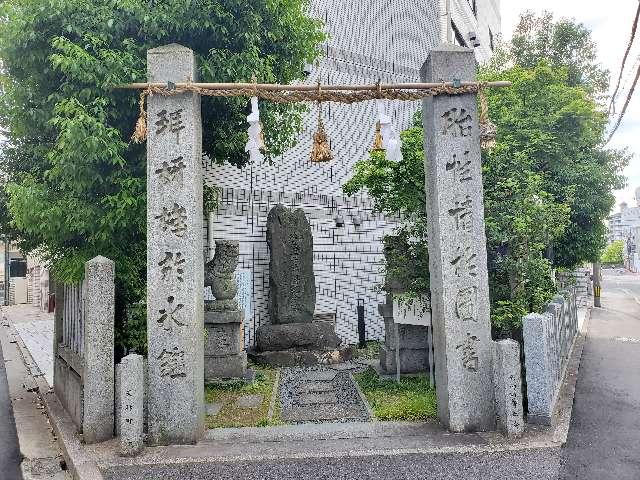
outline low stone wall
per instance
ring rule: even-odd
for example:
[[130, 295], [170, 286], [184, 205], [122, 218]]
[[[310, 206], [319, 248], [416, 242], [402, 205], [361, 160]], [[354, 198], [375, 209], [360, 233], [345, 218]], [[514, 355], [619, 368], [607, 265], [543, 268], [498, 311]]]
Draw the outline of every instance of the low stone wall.
[[528, 422], [549, 425], [554, 411], [560, 387], [562, 383], [567, 362], [571, 352], [578, 330], [576, 288], [571, 288], [558, 294], [547, 307], [543, 314], [530, 314], [523, 318], [523, 333], [528, 405]]

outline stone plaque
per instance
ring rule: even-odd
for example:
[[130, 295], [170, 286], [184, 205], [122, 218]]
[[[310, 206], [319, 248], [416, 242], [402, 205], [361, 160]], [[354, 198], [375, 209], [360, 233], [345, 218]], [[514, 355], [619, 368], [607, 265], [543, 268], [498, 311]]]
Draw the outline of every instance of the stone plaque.
[[[203, 316], [203, 299], [204, 271], [202, 223], [203, 218], [202, 195], [200, 98], [197, 94], [186, 93], [172, 96], [152, 95], [148, 97], [147, 181], [147, 307], [149, 375], [149, 440], [151, 444], [194, 444], [200, 437], [204, 428], [203, 397], [204, 393], [203, 352], [204, 333]], [[149, 82], [184, 82], [196, 79], [195, 57], [191, 50], [179, 45], [173, 44], [147, 51]]]
[[[435, 370], [439, 418], [453, 432], [493, 430], [495, 423], [486, 244], [481, 166], [480, 136], [476, 94], [460, 95], [442, 95], [426, 98], [423, 103], [423, 119], [425, 135], [425, 160], [431, 301], [434, 329]], [[476, 62], [473, 51], [453, 45], [442, 45], [431, 52], [421, 71], [422, 82], [451, 81], [456, 78], [465, 81], [475, 81]]]

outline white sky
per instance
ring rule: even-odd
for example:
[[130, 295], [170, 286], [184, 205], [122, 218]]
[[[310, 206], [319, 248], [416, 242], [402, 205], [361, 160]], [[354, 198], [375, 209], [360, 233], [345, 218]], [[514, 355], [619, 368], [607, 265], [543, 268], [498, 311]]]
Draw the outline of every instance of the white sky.
[[[630, 37], [632, 24], [638, 4], [638, 0], [615, 0], [606, 8], [601, 1], [589, 0], [501, 0], [502, 28], [504, 38], [509, 39], [522, 11], [531, 10], [538, 12], [545, 10], [552, 12], [556, 18], [567, 17], [583, 24], [592, 31], [592, 36], [599, 49], [599, 60], [611, 73], [612, 90], [615, 85], [624, 53]], [[635, 206], [634, 195], [635, 188], [640, 186], [640, 81], [622, 124], [609, 145], [616, 148], [628, 147], [634, 156], [625, 172], [628, 179], [628, 185], [626, 189], [616, 192], [618, 203], [625, 201], [631, 206]], [[629, 55], [622, 85], [628, 80], [627, 89], [633, 79], [636, 63], [640, 57], [640, 29], [639, 27], [634, 45]], [[627, 92], [622, 95], [618, 94], [616, 103], [618, 110], [622, 107]]]

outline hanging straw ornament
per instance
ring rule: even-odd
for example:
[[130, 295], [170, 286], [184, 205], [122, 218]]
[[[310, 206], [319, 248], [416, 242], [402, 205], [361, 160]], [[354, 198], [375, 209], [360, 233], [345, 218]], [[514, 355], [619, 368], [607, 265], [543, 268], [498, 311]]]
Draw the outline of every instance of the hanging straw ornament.
[[137, 144], [141, 143], [145, 141], [147, 136], [147, 114], [145, 108], [145, 101], [147, 96], [151, 93], [150, 89], [146, 89], [141, 91], [139, 101], [139, 115], [134, 132], [131, 138], [133, 142]]
[[478, 92], [479, 93], [480, 107], [480, 134], [481, 148], [491, 150], [495, 147], [496, 143], [497, 129], [496, 125], [489, 119], [488, 102], [483, 88], [480, 88]]
[[[328, 136], [327, 136], [322, 119], [322, 103], [318, 101], [318, 126], [316, 131], [313, 136], [313, 145], [311, 155], [311, 161], [315, 163], [322, 163], [331, 161], [333, 157], [330, 147]], [[320, 91], [320, 87], [318, 84], [318, 91]]]
[[265, 148], [262, 125], [260, 121], [260, 117], [257, 97], [251, 97], [251, 112], [247, 117], [247, 122], [249, 123], [248, 134], [249, 138], [245, 146], [245, 152], [249, 152], [250, 161], [251, 163], [261, 162], [264, 158], [262, 152]]
[[391, 117], [386, 114], [384, 103], [382, 100], [377, 100], [378, 118], [377, 127], [376, 132], [376, 138], [379, 133], [382, 138], [382, 147], [386, 152], [386, 158], [397, 163], [402, 160], [401, 141], [400, 137], [393, 125]]

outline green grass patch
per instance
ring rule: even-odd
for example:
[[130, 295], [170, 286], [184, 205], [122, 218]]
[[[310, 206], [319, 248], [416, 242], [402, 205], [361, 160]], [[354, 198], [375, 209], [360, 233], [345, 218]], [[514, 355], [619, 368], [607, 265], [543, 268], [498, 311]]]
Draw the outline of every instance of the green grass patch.
[[[268, 418], [269, 407], [277, 373], [277, 369], [266, 368], [262, 366], [250, 366], [256, 373], [256, 380], [250, 384], [239, 381], [235, 383], [213, 384], [205, 384], [205, 399], [206, 403], [220, 402], [224, 405], [216, 416], [206, 416], [206, 428], [239, 427], [266, 426], [280, 424], [277, 408], [272, 419]], [[235, 400], [244, 395], [254, 395], [257, 394], [263, 395], [263, 400], [259, 408], [252, 409], [248, 408], [240, 408], [235, 405]]]
[[399, 384], [394, 380], [381, 378], [374, 369], [370, 368], [363, 373], [354, 375], [357, 382], [368, 401], [376, 418], [383, 421], [399, 420], [408, 421], [420, 421], [437, 417], [437, 406], [435, 390], [430, 387], [428, 377], [424, 375], [407, 377], [402, 377]]
[[364, 348], [360, 348], [356, 345], [352, 347], [353, 349], [353, 358], [360, 359], [378, 359], [382, 343], [378, 341], [367, 341]]

